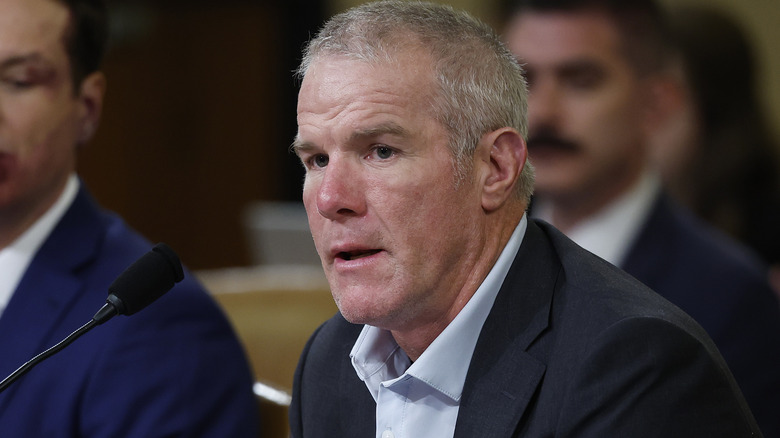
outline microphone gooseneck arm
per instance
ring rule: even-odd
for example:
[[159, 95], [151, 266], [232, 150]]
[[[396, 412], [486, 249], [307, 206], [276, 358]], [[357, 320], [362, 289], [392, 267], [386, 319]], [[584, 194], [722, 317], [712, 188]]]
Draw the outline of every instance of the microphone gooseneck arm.
[[92, 319], [77, 330], [72, 333], [57, 344], [46, 350], [28, 361], [7, 377], [0, 383], [0, 393], [1, 393], [16, 380], [21, 377], [29, 371], [36, 365], [69, 345], [79, 337], [100, 323]]
[[111, 284], [106, 302], [98, 311], [91, 320], [55, 345], [34, 357], [0, 382], [0, 393], [39, 363], [63, 349], [91, 329], [107, 321], [118, 314], [131, 315], [141, 310], [163, 295], [177, 283], [184, 278], [183, 269], [176, 253], [164, 243], [159, 243], [150, 251], [145, 254], [131, 265]]

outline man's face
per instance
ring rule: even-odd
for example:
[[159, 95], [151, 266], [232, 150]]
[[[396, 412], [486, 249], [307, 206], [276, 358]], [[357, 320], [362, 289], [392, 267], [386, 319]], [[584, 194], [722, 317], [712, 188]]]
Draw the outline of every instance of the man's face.
[[595, 13], [525, 12], [516, 17], [507, 29], [506, 40], [510, 49], [526, 67], [529, 84], [529, 154], [537, 173], [536, 192], [541, 196], [564, 201], [589, 202], [604, 202], [632, 183], [641, 169], [644, 158], [642, 83], [638, 76], [621, 53], [621, 37], [616, 28], [605, 16]]
[[467, 261], [477, 253], [480, 202], [474, 182], [468, 181], [456, 186], [446, 130], [431, 117], [430, 102], [433, 76], [422, 55], [408, 55], [391, 64], [371, 66], [363, 62], [337, 57], [324, 57], [314, 62], [303, 80], [299, 96], [297, 152], [306, 168], [303, 197], [315, 243], [336, 302], [343, 315], [352, 322], [369, 324], [389, 329], [410, 329], [451, 316]]
[[69, 18], [68, 10], [60, 3], [50, 0], [2, 0], [0, 4], [0, 216], [21, 216], [42, 213], [58, 195], [68, 174], [75, 169], [75, 148], [80, 136], [85, 110], [82, 99], [74, 95], [69, 64], [62, 37]]

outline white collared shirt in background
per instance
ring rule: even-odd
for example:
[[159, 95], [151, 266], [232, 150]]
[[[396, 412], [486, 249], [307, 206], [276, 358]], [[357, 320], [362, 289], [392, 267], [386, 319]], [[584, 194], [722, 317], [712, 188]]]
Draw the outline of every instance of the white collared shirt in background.
[[10, 245], [0, 250], [0, 316], [8, 303], [37, 251], [50, 234], [75, 199], [80, 184], [77, 176], [73, 174], [69, 178], [62, 193], [52, 207]]
[[[634, 186], [615, 201], [594, 215], [572, 227], [566, 234], [569, 238], [582, 247], [616, 266], [621, 266], [627, 255], [647, 217], [660, 190], [661, 184], [658, 176], [647, 171]], [[554, 224], [551, 219], [552, 215], [551, 206], [542, 199], [534, 200], [533, 217], [541, 219]]]
[[350, 354], [353, 365], [359, 377], [365, 384], [376, 402], [376, 438], [453, 438], [462, 391], [469, 365], [482, 327], [521, 244], [527, 227], [527, 218], [525, 214], [495, 264], [473, 296], [456, 317], [413, 364], [393, 338], [389, 331], [365, 325]]

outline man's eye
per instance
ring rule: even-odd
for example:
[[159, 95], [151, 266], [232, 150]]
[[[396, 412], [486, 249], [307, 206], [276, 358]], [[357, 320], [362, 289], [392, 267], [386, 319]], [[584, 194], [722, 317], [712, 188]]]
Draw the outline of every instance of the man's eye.
[[0, 80], [6, 87], [19, 90], [23, 90], [32, 87], [33, 82], [27, 79], [20, 78], [14, 77], [5, 77]]
[[598, 88], [603, 82], [605, 75], [601, 70], [595, 69], [585, 69], [583, 70], [575, 71], [565, 77], [566, 84], [572, 89], [585, 90], [592, 90]]
[[319, 154], [317, 155], [316, 155], [311, 158], [311, 162], [314, 167], [321, 168], [326, 167], [329, 161], [329, 157], [327, 155]]
[[394, 150], [391, 148], [387, 146], [379, 146], [374, 149], [376, 156], [377, 157], [381, 159], [387, 159], [391, 158], [394, 154]]

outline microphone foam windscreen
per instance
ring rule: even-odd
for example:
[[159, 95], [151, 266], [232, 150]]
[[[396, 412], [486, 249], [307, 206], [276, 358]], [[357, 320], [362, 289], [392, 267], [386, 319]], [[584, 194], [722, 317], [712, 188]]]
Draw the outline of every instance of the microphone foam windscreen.
[[145, 307], [160, 297], [173, 287], [175, 283], [181, 281], [184, 277], [183, 269], [179, 258], [173, 250], [164, 243], [159, 243], [150, 251], [141, 257], [124, 271], [109, 287], [109, 301], [117, 307], [118, 314], [132, 315]]

